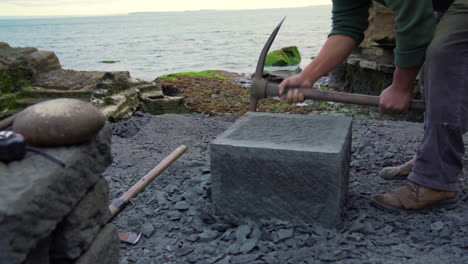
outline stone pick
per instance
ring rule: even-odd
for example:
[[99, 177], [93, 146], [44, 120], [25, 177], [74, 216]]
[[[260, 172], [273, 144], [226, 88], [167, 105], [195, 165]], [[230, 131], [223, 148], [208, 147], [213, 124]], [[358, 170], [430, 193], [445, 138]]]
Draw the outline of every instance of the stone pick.
[[27, 143], [33, 145], [47, 147], [78, 144], [86, 142], [90, 139], [104, 126], [106, 119], [102, 112], [91, 104], [75, 99], [55, 99], [36, 104], [27, 108], [18, 114], [13, 123], [13, 130], [18, 133], [22, 134], [25, 138]]

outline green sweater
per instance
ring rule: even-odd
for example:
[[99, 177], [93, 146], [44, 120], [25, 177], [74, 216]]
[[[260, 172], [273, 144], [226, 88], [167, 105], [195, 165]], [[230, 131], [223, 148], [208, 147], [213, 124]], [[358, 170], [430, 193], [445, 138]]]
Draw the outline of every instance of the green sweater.
[[[375, 0], [378, 2], [392, 9], [396, 16], [396, 21], [395, 30], [396, 34], [395, 63], [396, 67], [407, 68], [421, 66], [424, 60], [425, 51], [433, 36], [435, 22], [431, 0]], [[329, 35], [345, 35], [351, 37], [359, 44], [364, 39], [364, 32], [368, 26], [368, 10], [372, 0], [333, 0], [332, 19], [332, 29]]]

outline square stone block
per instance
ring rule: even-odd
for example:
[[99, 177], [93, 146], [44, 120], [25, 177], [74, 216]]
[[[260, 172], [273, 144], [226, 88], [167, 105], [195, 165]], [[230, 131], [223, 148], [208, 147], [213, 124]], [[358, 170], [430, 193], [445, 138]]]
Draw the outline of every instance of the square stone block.
[[352, 118], [337, 116], [254, 113], [249, 112], [238, 120], [227, 130], [211, 143], [212, 198], [218, 213], [256, 219], [268, 219], [272, 218], [291, 221], [299, 221], [307, 223], [319, 223], [326, 227], [339, 227], [342, 222], [343, 207], [348, 188], [349, 166], [351, 155], [351, 136]]

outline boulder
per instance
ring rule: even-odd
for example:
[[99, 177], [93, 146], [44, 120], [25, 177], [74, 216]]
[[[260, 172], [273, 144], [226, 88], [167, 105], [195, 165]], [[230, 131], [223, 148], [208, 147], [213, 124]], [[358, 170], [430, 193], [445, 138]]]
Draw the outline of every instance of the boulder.
[[62, 69], [58, 58], [53, 51], [43, 51], [36, 48], [30, 47], [21, 47], [15, 48], [11, 47], [6, 43], [0, 43], [0, 65], [2, 65], [0, 69], [10, 65], [21, 64], [33, 71], [34, 74], [36, 74], [53, 70]]
[[268, 53], [267, 58], [266, 56], [265, 66], [293, 66], [298, 65], [301, 61], [301, 56], [297, 47], [295, 46], [289, 46], [291, 47], [286, 47], [281, 49], [272, 51]]
[[18, 133], [22, 134], [25, 138], [28, 144], [40, 146], [56, 146], [78, 144], [86, 142], [94, 136], [105, 124], [105, 117], [101, 111], [89, 103], [74, 99], [57, 99], [40, 103], [32, 106], [19, 113], [13, 124], [13, 130]]

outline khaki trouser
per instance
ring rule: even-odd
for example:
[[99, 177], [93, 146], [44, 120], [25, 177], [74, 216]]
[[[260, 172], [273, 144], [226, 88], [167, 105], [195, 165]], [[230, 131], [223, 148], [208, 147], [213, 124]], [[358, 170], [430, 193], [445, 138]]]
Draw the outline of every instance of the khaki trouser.
[[434, 37], [426, 52], [426, 60], [423, 70], [424, 92], [426, 108], [423, 138], [418, 149], [412, 173], [409, 176], [409, 180], [424, 186], [445, 191], [457, 191], [459, 178], [463, 167], [463, 157], [465, 150], [462, 136], [468, 129], [468, 0], [456, 0], [447, 11], [437, 26]]

